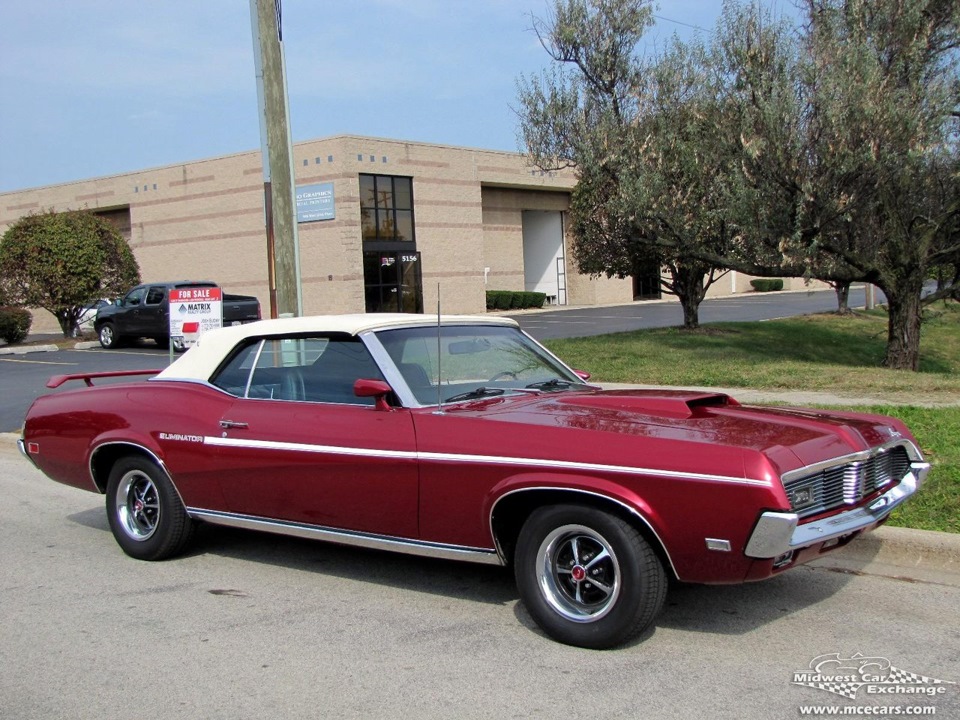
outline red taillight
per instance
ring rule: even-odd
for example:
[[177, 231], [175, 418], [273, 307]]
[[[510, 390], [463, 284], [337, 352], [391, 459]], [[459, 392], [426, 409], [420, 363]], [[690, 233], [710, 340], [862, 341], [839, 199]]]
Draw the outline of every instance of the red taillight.
[[39, 454], [39, 444], [35, 442], [28, 442], [27, 445], [27, 449], [29, 454]]

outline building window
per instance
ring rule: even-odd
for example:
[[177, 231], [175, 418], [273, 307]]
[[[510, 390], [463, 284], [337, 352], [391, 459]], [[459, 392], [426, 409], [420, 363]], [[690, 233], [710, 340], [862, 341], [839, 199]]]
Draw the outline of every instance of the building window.
[[378, 175], [361, 174], [359, 178], [360, 182], [360, 198], [362, 222], [362, 236], [365, 243], [415, 242], [414, 224], [412, 178]]

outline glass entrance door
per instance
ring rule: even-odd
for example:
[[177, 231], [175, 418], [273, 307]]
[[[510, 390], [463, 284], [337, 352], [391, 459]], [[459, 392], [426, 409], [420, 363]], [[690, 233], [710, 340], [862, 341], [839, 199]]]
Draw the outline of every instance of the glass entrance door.
[[364, 251], [364, 272], [366, 307], [367, 313], [386, 312], [423, 313], [422, 280], [419, 252]]

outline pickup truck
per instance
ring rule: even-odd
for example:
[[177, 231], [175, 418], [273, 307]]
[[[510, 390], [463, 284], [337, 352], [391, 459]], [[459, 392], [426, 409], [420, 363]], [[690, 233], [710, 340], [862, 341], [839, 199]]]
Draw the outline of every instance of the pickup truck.
[[[127, 341], [145, 337], [153, 339], [160, 347], [168, 347], [170, 341], [169, 330], [169, 290], [174, 289], [201, 287], [217, 287], [216, 283], [208, 281], [180, 281], [176, 282], [155, 282], [138, 285], [121, 298], [98, 309], [94, 325], [101, 346], [106, 349], [113, 349]], [[223, 326], [235, 325], [261, 320], [260, 301], [255, 297], [223, 293], [222, 302]], [[175, 341], [175, 350], [185, 350]]]

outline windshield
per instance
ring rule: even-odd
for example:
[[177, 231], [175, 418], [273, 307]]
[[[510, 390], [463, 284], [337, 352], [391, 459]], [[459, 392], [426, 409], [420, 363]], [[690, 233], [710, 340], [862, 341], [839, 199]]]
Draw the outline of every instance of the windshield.
[[377, 336], [420, 404], [425, 405], [436, 404], [440, 395], [444, 403], [521, 392], [545, 392], [570, 389], [588, 389], [583, 380], [516, 328], [499, 326], [444, 326], [440, 329], [439, 356], [440, 390], [438, 394], [438, 331], [436, 327], [405, 328], [378, 332]]

